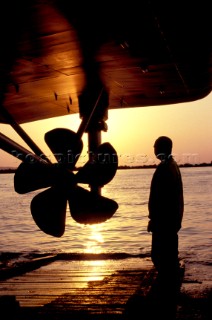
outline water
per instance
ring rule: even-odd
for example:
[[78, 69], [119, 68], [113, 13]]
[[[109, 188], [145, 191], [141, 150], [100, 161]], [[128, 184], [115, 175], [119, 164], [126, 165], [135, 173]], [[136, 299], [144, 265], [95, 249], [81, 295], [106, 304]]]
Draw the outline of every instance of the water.
[[[120, 206], [113, 217], [104, 223], [92, 226], [79, 224], [71, 218], [69, 209], [67, 205], [66, 226], [64, 235], [60, 238], [55, 238], [40, 231], [33, 219], [30, 212], [30, 204], [33, 197], [42, 190], [22, 195], [17, 194], [13, 188], [13, 174], [0, 174], [0, 253], [17, 253], [23, 256], [36, 254], [53, 253], [98, 253], [113, 254], [124, 253], [136, 256], [142, 254], [149, 257], [151, 245], [151, 236], [146, 230], [148, 219], [148, 209], [147, 205], [151, 178], [155, 169], [127, 169], [117, 171], [115, 178], [103, 188], [102, 195], [117, 201]], [[184, 260], [189, 269], [196, 277], [210, 281], [212, 274], [211, 270], [212, 262], [212, 238], [211, 234], [212, 226], [212, 199], [211, 195], [212, 185], [212, 167], [200, 167], [196, 168], [181, 168], [184, 188], [185, 209], [182, 228], [179, 233], [179, 247], [180, 255]]]

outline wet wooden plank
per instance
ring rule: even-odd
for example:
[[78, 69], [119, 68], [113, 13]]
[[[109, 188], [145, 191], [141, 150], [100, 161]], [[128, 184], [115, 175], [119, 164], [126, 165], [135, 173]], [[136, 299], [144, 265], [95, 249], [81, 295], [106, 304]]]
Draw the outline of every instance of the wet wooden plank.
[[[87, 306], [89, 310], [93, 308], [96, 310], [97, 306], [101, 309], [103, 304], [105, 307], [113, 301], [112, 312], [117, 312], [121, 308], [122, 312], [123, 307], [130, 295], [134, 293], [141, 284], [141, 280], [148, 271], [140, 269], [138, 270], [130, 270], [116, 271], [112, 272], [107, 266], [94, 268], [87, 266], [86, 270], [82, 269], [80, 270], [75, 266], [73, 269], [73, 262], [71, 261], [65, 263], [62, 261], [56, 261], [48, 265], [26, 273], [26, 274], [14, 277], [0, 282], [0, 295], [15, 296], [21, 308], [32, 307], [42, 307], [51, 304], [51, 308], [58, 308], [58, 305], [63, 305], [65, 309], [70, 308], [83, 310]], [[114, 304], [120, 306], [114, 309]]]
[[[157, 275], [150, 261], [145, 261], [142, 259], [124, 259], [120, 262], [109, 261], [83, 261], [57, 260], [33, 270], [29, 270], [24, 274], [0, 281], [0, 308], [7, 313], [7, 319], [22, 320], [114, 320], [133, 320], [135, 312], [138, 319], [150, 319], [146, 315], [148, 316], [148, 297]], [[177, 308], [176, 319], [182, 320], [207, 319], [207, 315], [209, 308], [210, 296], [210, 292], [204, 292], [204, 296], [200, 296], [202, 283], [190, 283], [183, 282], [181, 289], [181, 294]], [[195, 297], [192, 293], [195, 285]]]

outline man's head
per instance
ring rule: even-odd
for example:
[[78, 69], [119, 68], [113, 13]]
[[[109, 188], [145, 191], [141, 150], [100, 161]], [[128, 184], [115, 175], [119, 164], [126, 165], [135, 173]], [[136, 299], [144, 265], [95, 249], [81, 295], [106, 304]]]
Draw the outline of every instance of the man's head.
[[154, 152], [157, 158], [161, 159], [170, 155], [171, 155], [172, 149], [172, 141], [169, 137], [165, 136], [161, 136], [155, 141], [154, 146]]

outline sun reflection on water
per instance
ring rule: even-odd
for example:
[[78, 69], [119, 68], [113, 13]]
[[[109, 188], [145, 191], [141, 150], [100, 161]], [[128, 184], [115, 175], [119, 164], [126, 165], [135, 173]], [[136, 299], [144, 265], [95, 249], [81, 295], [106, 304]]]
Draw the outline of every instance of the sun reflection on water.
[[97, 254], [102, 252], [102, 246], [100, 246], [104, 243], [104, 239], [102, 233], [102, 225], [100, 224], [96, 224], [94, 225], [90, 225], [89, 228], [90, 234], [88, 234], [88, 239], [86, 243], [85, 242], [85, 247], [84, 252], [86, 253], [90, 253]]

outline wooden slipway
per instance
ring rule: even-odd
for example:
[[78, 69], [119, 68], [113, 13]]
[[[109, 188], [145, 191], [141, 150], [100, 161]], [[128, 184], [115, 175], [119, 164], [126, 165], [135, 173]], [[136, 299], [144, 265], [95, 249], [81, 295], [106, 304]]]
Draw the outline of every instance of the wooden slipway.
[[150, 285], [150, 281], [155, 275], [150, 262], [141, 260], [138, 265], [139, 259], [132, 259], [129, 261], [124, 260], [119, 261], [103, 260], [71, 261], [56, 260], [39, 268], [11, 278], [1, 281], [0, 296], [1, 294], [5, 306], [13, 303], [14, 306], [18, 304], [23, 320], [23, 315], [36, 314], [42, 318], [42, 314], [51, 314], [55, 317], [64, 314], [87, 315], [98, 315], [103, 314], [119, 316], [123, 313], [127, 302], [132, 295], [143, 286], [146, 291]]
[[[28, 320], [56, 320], [71, 319], [76, 320], [81, 319], [86, 320], [105, 319], [109, 320], [124, 319], [130, 320], [139, 319], [142, 315], [142, 319], [148, 319], [144, 317], [149, 313], [148, 309], [148, 296], [155, 281], [157, 275], [149, 258], [133, 258], [113, 260], [108, 259], [92, 260], [65, 260], [54, 257], [47, 257], [47, 258], [35, 260], [27, 267], [21, 268], [12, 274], [7, 274], [1, 275], [0, 288], [0, 295], [1, 319]], [[187, 314], [183, 318], [182, 309], [182, 300], [178, 306], [178, 317], [175, 319], [190, 319]], [[153, 301], [153, 306], [158, 307], [157, 299]]]

